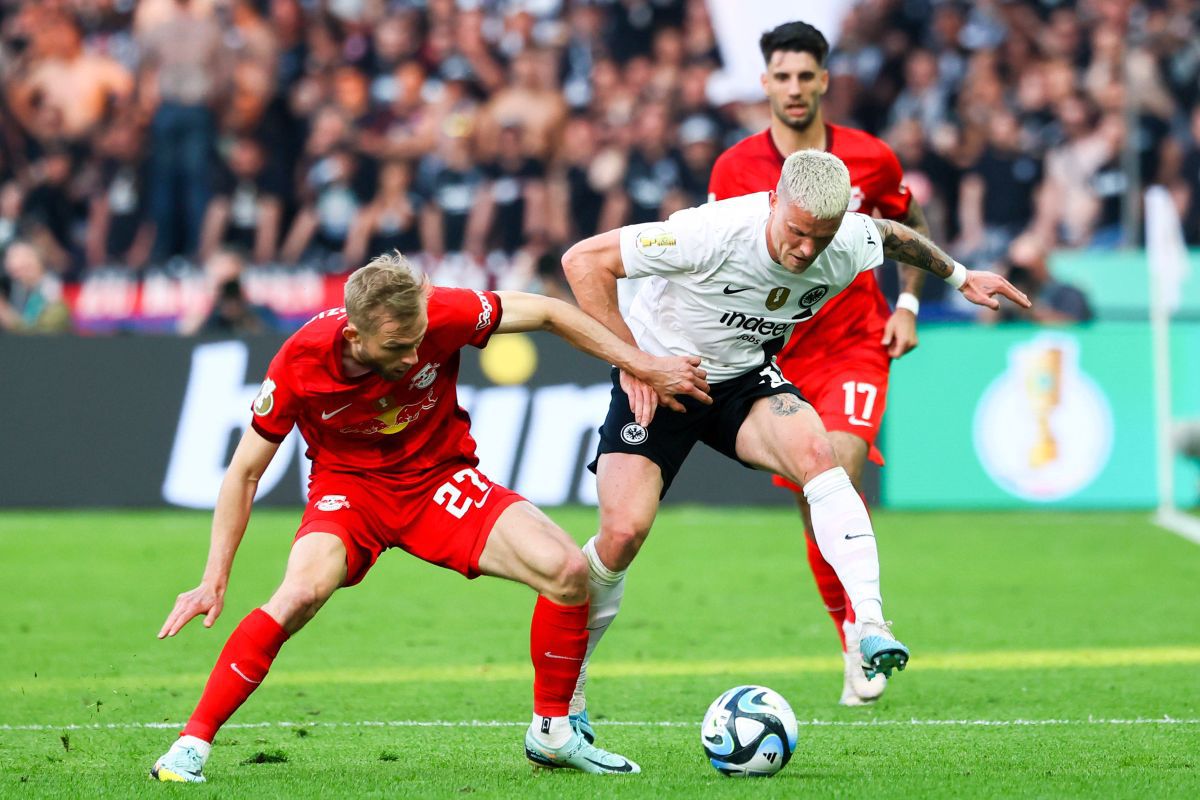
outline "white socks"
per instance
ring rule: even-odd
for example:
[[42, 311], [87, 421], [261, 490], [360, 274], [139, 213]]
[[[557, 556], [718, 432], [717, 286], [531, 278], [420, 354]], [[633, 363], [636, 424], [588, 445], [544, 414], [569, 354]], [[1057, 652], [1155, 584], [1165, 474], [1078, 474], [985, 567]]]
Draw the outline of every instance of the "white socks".
[[541, 743], [551, 748], [560, 748], [570, 740], [573, 732], [567, 716], [545, 717], [534, 713], [532, 718], [531, 729], [533, 736]]
[[870, 518], [863, 502], [843, 468], [835, 467], [812, 478], [803, 488], [810, 508], [813, 532], [822, 555], [834, 569], [850, 600], [858, 622], [883, 622], [877, 547]]
[[206, 762], [211, 752], [212, 744], [197, 737], [188, 735], [184, 735], [177, 740], [176, 744], [181, 747], [193, 747], [201, 757], [202, 761]]
[[595, 548], [596, 537], [592, 537], [582, 548], [589, 565], [589, 577], [588, 584], [590, 603], [587, 627], [589, 635], [585, 658], [570, 705], [570, 714], [578, 714], [584, 710], [586, 703], [584, 692], [587, 678], [587, 665], [593, 652], [619, 610], [623, 594], [625, 571], [616, 572], [607, 568], [600, 559]]

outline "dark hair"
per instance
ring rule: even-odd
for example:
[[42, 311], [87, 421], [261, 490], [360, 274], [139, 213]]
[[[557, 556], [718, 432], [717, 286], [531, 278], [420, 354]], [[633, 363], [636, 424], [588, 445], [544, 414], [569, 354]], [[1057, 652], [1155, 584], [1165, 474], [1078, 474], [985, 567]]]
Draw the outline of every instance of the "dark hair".
[[829, 43], [818, 29], [804, 22], [795, 21], [783, 24], [763, 34], [760, 40], [760, 48], [765, 62], [769, 63], [774, 52], [778, 51], [791, 52], [806, 52], [813, 56], [822, 68], [829, 53]]

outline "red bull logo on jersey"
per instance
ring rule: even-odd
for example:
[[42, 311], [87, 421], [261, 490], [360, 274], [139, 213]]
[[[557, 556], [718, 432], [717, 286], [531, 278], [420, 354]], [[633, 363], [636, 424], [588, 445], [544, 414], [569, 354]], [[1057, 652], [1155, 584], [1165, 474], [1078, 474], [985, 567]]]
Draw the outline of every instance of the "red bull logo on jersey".
[[339, 432], [354, 434], [395, 434], [401, 432], [424, 413], [436, 407], [437, 400], [432, 390], [417, 402], [400, 405], [395, 405], [391, 397], [382, 398], [379, 402], [385, 408], [384, 412], [372, 419], [344, 427]]

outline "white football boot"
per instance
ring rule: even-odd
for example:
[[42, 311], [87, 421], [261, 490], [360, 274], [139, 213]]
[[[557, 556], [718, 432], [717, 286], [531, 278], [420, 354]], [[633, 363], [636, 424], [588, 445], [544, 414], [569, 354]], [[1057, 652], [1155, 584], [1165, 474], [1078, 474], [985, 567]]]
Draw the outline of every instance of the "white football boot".
[[857, 623], [845, 622], [842, 627], [846, 638], [846, 649], [844, 653], [844, 678], [843, 691], [838, 704], [845, 706], [861, 706], [873, 703], [884, 693], [887, 685], [887, 677], [881, 672], [876, 673], [873, 678], [868, 678], [864, 673], [859, 637], [859, 627]]
[[197, 748], [183, 743], [178, 739], [163, 756], [159, 758], [150, 771], [150, 777], [162, 782], [192, 782], [203, 783], [206, 779], [202, 773], [205, 759]]

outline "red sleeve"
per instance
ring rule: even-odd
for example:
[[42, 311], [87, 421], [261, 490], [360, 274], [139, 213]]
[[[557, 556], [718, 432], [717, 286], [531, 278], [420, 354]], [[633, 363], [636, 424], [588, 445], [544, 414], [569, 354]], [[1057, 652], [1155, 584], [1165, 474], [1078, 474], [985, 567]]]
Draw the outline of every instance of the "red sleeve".
[[499, 297], [495, 292], [455, 288], [441, 288], [437, 290], [444, 315], [436, 321], [439, 327], [445, 326], [451, 339], [458, 347], [469, 345], [479, 348], [484, 347], [500, 323], [503, 308]]
[[710, 176], [708, 191], [710, 200], [721, 200], [744, 194], [738, 189], [735, 175], [735, 171], [732, 167], [732, 159], [724, 154], [715, 161]]
[[294, 426], [299, 413], [299, 400], [293, 388], [292, 371], [289, 367], [286, 347], [276, 355], [268, 369], [267, 375], [251, 406], [253, 414], [252, 427], [267, 440], [278, 443], [283, 441]]
[[876, 208], [882, 217], [901, 221], [907, 217], [911, 200], [911, 194], [903, 182], [903, 171], [898, 159], [890, 147], [880, 141], [877, 159], [879, 166], [876, 191], [874, 199]]

